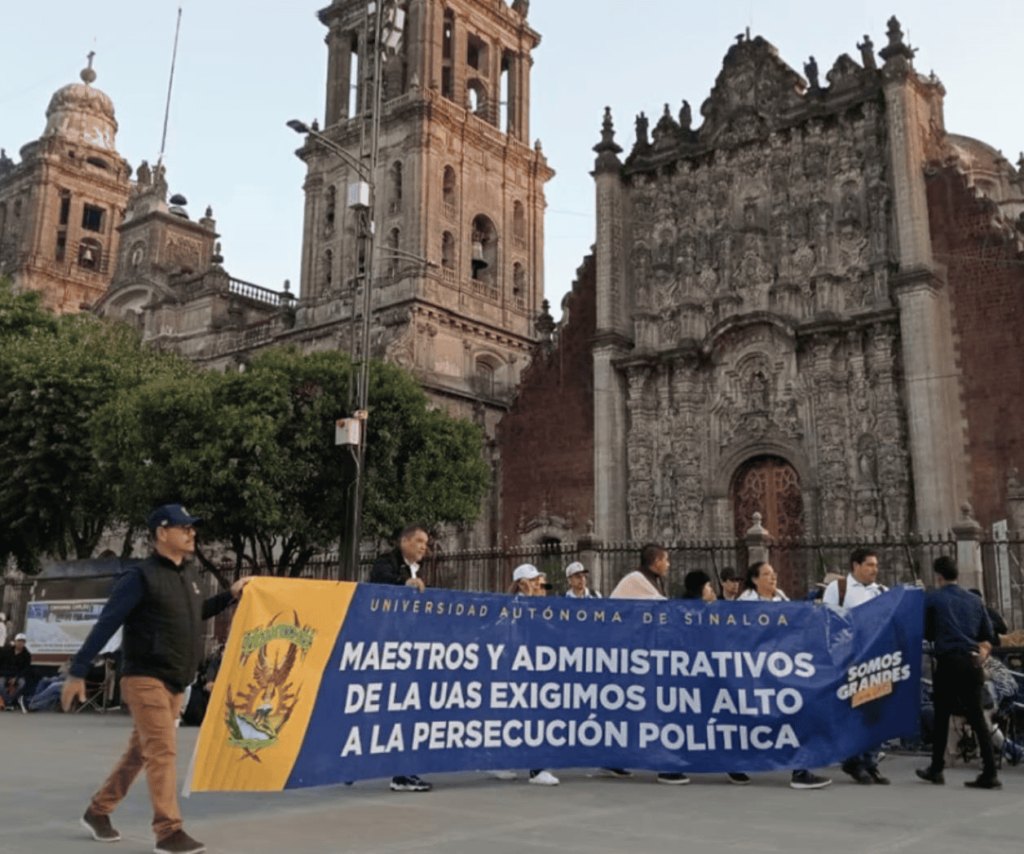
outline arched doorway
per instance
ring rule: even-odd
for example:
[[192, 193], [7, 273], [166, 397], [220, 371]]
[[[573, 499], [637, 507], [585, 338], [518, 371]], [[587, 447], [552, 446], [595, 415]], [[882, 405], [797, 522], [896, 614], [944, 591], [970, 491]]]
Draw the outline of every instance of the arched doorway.
[[[754, 512], [761, 513], [761, 524], [773, 537], [784, 542], [799, 539], [803, 533], [803, 504], [798, 473], [792, 465], [780, 457], [765, 455], [752, 458], [739, 467], [733, 479], [731, 494], [736, 537], [742, 538], [752, 524]], [[772, 563], [779, 576], [779, 588], [792, 597], [804, 594], [804, 580], [800, 577], [784, 549], [772, 549]]]

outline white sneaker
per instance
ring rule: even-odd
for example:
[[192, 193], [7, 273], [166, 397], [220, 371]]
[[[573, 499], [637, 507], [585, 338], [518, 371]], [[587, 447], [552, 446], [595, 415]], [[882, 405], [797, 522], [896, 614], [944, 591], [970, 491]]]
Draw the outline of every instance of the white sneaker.
[[558, 778], [546, 770], [542, 770], [535, 775], [534, 775], [529, 778], [529, 783], [537, 785], [550, 786], [555, 786], [560, 784]]
[[486, 772], [491, 776], [499, 780], [508, 781], [512, 781], [517, 779], [517, 773], [512, 770], [493, 770]]

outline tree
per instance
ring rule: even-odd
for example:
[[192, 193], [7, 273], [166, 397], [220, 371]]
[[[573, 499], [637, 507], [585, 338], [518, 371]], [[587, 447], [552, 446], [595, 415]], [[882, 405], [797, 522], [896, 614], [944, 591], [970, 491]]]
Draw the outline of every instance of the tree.
[[[97, 415], [94, 438], [103, 461], [117, 471], [121, 515], [134, 519], [144, 508], [169, 501], [180, 501], [204, 517], [203, 538], [230, 543], [237, 565], [264, 566], [273, 574], [298, 576], [314, 554], [338, 543], [352, 480], [351, 460], [346, 450], [334, 444], [335, 422], [345, 412], [352, 366], [347, 355], [337, 352], [300, 353], [293, 348], [274, 348], [258, 354], [241, 372], [204, 372], [185, 384], [168, 379], [127, 392]], [[397, 525], [414, 517], [431, 524], [475, 519], [487, 484], [487, 466], [482, 457], [482, 433], [476, 425], [430, 410], [425, 394], [410, 375], [394, 365], [372, 362], [363, 531], [369, 537], [389, 536]]]
[[35, 291], [16, 292], [13, 281], [9, 275], [0, 276], [0, 341], [6, 341], [13, 335], [29, 335], [36, 331], [56, 332], [57, 321], [54, 315], [42, 305], [42, 293]]
[[0, 483], [0, 558], [14, 557], [20, 569], [30, 575], [39, 570], [41, 556], [89, 558], [113, 519], [116, 485], [94, 455], [90, 426], [92, 415], [118, 393], [162, 374], [183, 377], [196, 370], [177, 356], [158, 353], [144, 346], [138, 333], [124, 324], [110, 324], [86, 314], [55, 317], [39, 307], [36, 295], [14, 294], [4, 287], [0, 293], [0, 402], [0, 466], [6, 475]]

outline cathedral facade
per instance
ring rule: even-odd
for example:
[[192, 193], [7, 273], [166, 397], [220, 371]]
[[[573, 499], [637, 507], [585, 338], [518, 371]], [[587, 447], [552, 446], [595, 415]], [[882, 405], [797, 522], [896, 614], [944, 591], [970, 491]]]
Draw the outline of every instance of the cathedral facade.
[[[844, 53], [821, 79], [813, 57], [799, 75], [763, 37], [739, 36], [696, 120], [687, 101], [650, 122], [641, 112], [629, 153], [616, 142], [612, 115], [606, 112], [595, 164], [597, 229], [592, 279], [578, 282], [571, 301], [592, 300], [593, 312], [576, 309], [559, 331], [559, 350], [570, 351], [589, 340], [593, 368], [581, 413], [591, 409], [592, 448], [571, 460], [575, 483], [593, 483], [592, 506], [582, 506], [578, 496], [561, 539], [580, 535], [589, 516], [599, 540], [727, 540], [750, 529], [756, 512], [773, 537], [896, 538], [913, 531], [948, 532], [970, 502], [983, 525], [1014, 515], [1024, 422], [1024, 375], [1016, 368], [1024, 342], [1018, 317], [1024, 309], [1024, 162], [1018, 170], [983, 142], [945, 132], [940, 80], [919, 74], [897, 21], [892, 19], [881, 51], [865, 35], [857, 61]], [[506, 520], [515, 513], [523, 540], [539, 521], [571, 513], [556, 494], [530, 499], [529, 477], [505, 460]], [[515, 448], [518, 420], [537, 422], [536, 413], [517, 403], [500, 433]], [[530, 464], [569, 470], [566, 455], [547, 461], [541, 452]], [[520, 402], [536, 395], [527, 376]]]

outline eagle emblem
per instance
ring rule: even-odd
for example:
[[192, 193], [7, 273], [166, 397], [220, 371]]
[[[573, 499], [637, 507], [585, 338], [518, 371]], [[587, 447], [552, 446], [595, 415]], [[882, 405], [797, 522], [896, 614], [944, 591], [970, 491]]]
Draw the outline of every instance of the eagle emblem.
[[297, 612], [293, 610], [293, 622], [278, 622], [282, 615], [275, 615], [267, 625], [254, 628], [243, 636], [240, 660], [240, 669], [246, 682], [234, 693], [230, 682], [227, 687], [225, 722], [229, 732], [228, 744], [243, 751], [242, 757], [260, 761], [258, 752], [275, 745], [281, 732], [299, 700], [301, 685], [291, 674], [298, 660], [304, 660], [316, 633], [309, 625], [302, 626]]

